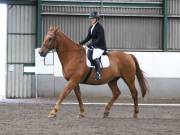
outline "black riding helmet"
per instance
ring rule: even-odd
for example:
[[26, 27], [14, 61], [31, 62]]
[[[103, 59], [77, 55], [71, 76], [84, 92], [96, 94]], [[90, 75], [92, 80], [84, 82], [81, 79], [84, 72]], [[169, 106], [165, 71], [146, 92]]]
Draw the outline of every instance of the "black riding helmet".
[[95, 12], [91, 12], [89, 16], [90, 20], [91, 19], [95, 18], [99, 20], [100, 18], [99, 14], [97, 13], [99, 12], [93, 11]]

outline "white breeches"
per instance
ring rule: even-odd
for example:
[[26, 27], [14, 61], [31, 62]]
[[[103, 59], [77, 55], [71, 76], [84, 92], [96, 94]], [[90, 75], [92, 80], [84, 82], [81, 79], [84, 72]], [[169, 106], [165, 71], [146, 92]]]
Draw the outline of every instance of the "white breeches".
[[93, 56], [92, 57], [94, 61], [95, 59], [100, 57], [104, 52], [104, 50], [97, 48], [98, 49], [94, 48], [93, 51]]

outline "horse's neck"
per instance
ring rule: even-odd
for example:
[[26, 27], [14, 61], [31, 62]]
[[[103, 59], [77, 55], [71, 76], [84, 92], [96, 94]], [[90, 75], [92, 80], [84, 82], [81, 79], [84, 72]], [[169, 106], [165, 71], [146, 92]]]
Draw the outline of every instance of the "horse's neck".
[[60, 49], [66, 51], [70, 52], [69, 51], [77, 50], [78, 49], [78, 45], [64, 34], [65, 33], [60, 32], [62, 33], [60, 33], [61, 35], [60, 39], [61, 38], [60, 40], [62, 41], [60, 41], [62, 45], [60, 45]]
[[61, 63], [63, 67], [73, 60], [74, 62], [74, 58], [78, 56], [76, 55], [79, 55], [79, 52], [80, 50], [77, 44], [69, 38], [62, 33], [60, 33], [59, 39], [59, 43], [57, 47], [57, 53]]

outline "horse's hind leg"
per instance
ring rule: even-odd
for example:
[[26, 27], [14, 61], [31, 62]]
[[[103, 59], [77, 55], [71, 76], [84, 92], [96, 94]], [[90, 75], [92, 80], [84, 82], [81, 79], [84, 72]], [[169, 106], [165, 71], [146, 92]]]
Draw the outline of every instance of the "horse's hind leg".
[[126, 84], [127, 84], [130, 90], [132, 97], [134, 101], [134, 112], [133, 116], [134, 118], [138, 118], [139, 109], [138, 106], [138, 94], [137, 90], [135, 86], [135, 78], [134, 81], [127, 81], [126, 79]]
[[118, 87], [117, 82], [118, 79], [117, 78], [113, 80], [108, 83], [109, 86], [112, 91], [112, 93], [113, 95], [111, 99], [105, 107], [104, 114], [104, 118], [108, 117], [109, 113], [110, 110], [113, 104], [119, 96], [121, 92], [120, 91]]
[[77, 85], [74, 89], [75, 94], [78, 100], [80, 109], [80, 112], [78, 116], [80, 119], [80, 117], [84, 117], [84, 109], [82, 100], [81, 96], [81, 93], [79, 85]]

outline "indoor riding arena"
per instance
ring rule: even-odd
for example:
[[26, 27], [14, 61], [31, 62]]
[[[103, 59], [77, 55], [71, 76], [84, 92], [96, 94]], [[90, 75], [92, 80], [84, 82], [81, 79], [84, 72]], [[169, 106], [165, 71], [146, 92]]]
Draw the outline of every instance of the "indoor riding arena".
[[[180, 0], [0, 0], [0, 98], [0, 135], [180, 135]], [[97, 20], [103, 26], [106, 40], [107, 54], [110, 63], [109, 67], [101, 68], [101, 80], [94, 80], [95, 70], [87, 67], [86, 62], [87, 62], [85, 49], [78, 43], [85, 38], [91, 25], [89, 14], [95, 11], [101, 16]], [[46, 50], [46, 57], [41, 57], [44, 50]]]

